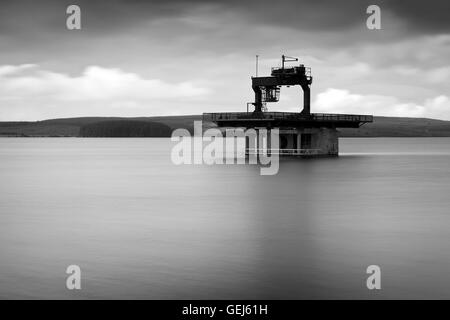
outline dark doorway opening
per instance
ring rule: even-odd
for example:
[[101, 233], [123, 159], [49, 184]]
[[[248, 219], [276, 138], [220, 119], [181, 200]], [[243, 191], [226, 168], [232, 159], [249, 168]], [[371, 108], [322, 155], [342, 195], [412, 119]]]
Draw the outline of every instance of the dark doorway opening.
[[312, 135], [310, 134], [302, 134], [301, 137], [301, 149], [311, 149], [311, 141]]

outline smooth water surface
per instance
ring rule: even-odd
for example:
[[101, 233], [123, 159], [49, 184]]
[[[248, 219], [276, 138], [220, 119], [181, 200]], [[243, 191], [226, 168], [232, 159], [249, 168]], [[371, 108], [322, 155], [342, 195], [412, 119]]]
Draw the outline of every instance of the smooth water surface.
[[[173, 143], [168, 139], [1, 138], [0, 143], [0, 298], [71, 298], [204, 299], [402, 298], [450, 298], [450, 138], [400, 138], [340, 139], [341, 156], [337, 158], [282, 160], [277, 176], [261, 176], [257, 165], [174, 165], [169, 157]], [[373, 264], [380, 265], [382, 273], [382, 290], [369, 291], [366, 287], [366, 267]], [[74, 263], [82, 269], [82, 290], [66, 290], [66, 268]]]

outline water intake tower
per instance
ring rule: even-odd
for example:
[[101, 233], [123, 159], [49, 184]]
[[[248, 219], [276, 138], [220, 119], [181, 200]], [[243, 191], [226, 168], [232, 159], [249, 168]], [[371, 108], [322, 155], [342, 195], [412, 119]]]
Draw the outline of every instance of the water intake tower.
[[[247, 104], [247, 112], [203, 113], [203, 119], [214, 122], [219, 127], [230, 127], [260, 130], [262, 128], [268, 130], [279, 128], [279, 150], [271, 149], [270, 137], [264, 149], [268, 152], [289, 156], [337, 156], [339, 151], [338, 140], [338, 128], [357, 128], [366, 123], [373, 122], [373, 116], [369, 115], [337, 114], [329, 114], [311, 113], [310, 100], [310, 93], [312, 81], [311, 69], [301, 64], [297, 66], [286, 66], [287, 62], [299, 61], [295, 58], [287, 57], [283, 55], [281, 67], [272, 68], [270, 76], [252, 77], [252, 87], [255, 97], [253, 102]], [[278, 102], [280, 95], [281, 86], [299, 86], [303, 92], [303, 108], [297, 112], [267, 112], [267, 103]], [[258, 152], [264, 147], [258, 145], [254, 148], [250, 148], [247, 141], [246, 148], [246, 153]], [[253, 111], [248, 110], [249, 105], [255, 106]]]

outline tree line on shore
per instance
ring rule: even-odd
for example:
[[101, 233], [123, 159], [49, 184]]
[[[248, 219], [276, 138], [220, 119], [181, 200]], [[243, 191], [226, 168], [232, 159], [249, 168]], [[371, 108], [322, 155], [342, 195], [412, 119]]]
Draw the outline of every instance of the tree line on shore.
[[103, 121], [87, 124], [81, 127], [79, 136], [84, 137], [170, 137], [172, 130], [170, 127], [164, 124], [156, 122], [129, 120], [111, 120], [107, 121]]

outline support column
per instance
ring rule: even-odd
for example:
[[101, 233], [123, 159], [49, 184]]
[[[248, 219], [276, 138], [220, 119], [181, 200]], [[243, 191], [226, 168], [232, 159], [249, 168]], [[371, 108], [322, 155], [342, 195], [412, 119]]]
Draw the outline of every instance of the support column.
[[301, 113], [305, 115], [310, 115], [310, 88], [308, 84], [303, 84], [305, 85], [301, 85], [301, 86], [303, 90], [303, 109]]
[[260, 150], [258, 150], [262, 147], [260, 143], [259, 134], [259, 128], [255, 128], [256, 134], [256, 140], [255, 144], [256, 148], [255, 153], [256, 151], [256, 158], [258, 162], [259, 160], [260, 154]]

